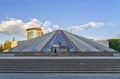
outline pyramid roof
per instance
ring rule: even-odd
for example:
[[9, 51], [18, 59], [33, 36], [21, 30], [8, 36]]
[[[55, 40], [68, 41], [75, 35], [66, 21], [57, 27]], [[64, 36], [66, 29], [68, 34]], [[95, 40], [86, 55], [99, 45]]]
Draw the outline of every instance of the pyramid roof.
[[33, 39], [25, 41], [27, 42], [22, 43], [15, 47], [10, 49], [9, 51], [12, 52], [112, 52], [116, 51], [112, 49], [97, 43], [97, 42], [94, 41], [90, 39], [84, 38], [86, 37], [79, 36], [75, 34], [62, 30], [58, 30], [51, 32], [40, 37], [35, 38]]

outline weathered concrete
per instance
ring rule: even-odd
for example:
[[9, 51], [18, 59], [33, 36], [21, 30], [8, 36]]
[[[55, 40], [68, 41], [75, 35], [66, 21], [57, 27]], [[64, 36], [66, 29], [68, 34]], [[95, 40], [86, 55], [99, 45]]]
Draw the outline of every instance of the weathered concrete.
[[58, 72], [70, 73], [74, 72], [78, 73], [77, 72], [81, 73], [86, 72], [113, 72], [115, 73], [120, 72], [120, 58], [118, 57], [1, 57], [0, 60], [0, 72], [48, 72], [46, 73], [51, 72], [56, 72], [60, 73]]
[[[13, 54], [14, 56], [113, 56], [114, 54], [120, 54], [119, 52], [63, 52], [63, 53], [53, 53], [53, 52], [49, 52], [49, 53], [43, 53], [43, 52], [5, 52], [5, 53], [4, 52], [0, 54], [9, 54], [11, 56], [10, 54]], [[1, 56], [1, 55], [0, 55]], [[2, 56], [3, 56], [3, 55]]]

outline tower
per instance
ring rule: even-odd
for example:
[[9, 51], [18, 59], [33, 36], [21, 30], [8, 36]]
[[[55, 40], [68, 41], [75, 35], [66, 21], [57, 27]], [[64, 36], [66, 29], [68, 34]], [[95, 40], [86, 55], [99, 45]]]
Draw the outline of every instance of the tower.
[[32, 27], [34, 28], [29, 28], [25, 31], [27, 31], [27, 40], [29, 40], [43, 35], [43, 32], [41, 28], [39, 27]]

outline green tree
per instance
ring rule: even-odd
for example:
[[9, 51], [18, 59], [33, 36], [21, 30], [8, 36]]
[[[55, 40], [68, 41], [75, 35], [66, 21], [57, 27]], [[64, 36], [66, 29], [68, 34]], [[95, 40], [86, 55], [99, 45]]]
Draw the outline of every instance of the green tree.
[[3, 46], [1, 44], [0, 46], [0, 52], [4, 51], [3, 50]]
[[120, 51], [120, 39], [117, 39], [113, 38], [115, 39], [111, 39], [107, 40], [109, 41], [109, 47], [116, 50]]

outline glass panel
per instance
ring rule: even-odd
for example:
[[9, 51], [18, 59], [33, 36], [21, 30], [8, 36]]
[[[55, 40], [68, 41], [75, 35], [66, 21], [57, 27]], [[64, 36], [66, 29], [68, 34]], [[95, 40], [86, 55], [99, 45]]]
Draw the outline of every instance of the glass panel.
[[62, 31], [57, 31], [56, 33], [50, 41], [43, 47], [42, 51], [45, 52], [54, 52], [54, 49], [56, 51], [57, 49], [57, 52], [68, 52], [78, 50], [78, 48], [69, 40], [71, 39], [67, 39], [69, 38], [65, 35], [64, 34]]

